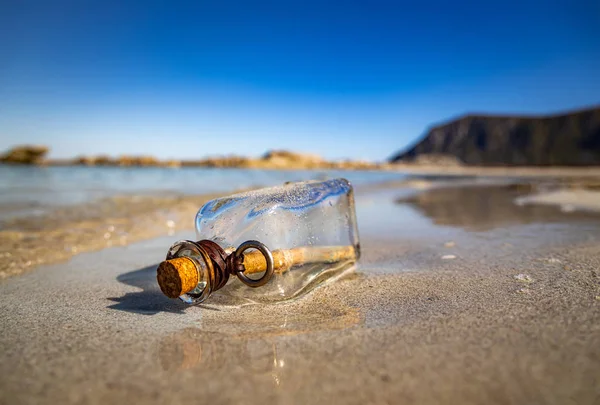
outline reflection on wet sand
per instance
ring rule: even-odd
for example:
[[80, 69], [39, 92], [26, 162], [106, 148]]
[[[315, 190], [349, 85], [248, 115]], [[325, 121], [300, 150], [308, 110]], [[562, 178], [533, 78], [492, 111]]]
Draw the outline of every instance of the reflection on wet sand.
[[579, 219], [590, 218], [590, 214], [579, 212], [564, 213], [557, 207], [534, 205], [522, 206], [515, 204], [515, 199], [520, 196], [528, 194], [535, 186], [527, 184], [516, 184], [507, 186], [476, 186], [449, 188], [437, 188], [424, 191], [416, 195], [395, 200], [400, 204], [407, 204], [432, 220], [435, 224], [439, 225], [460, 227], [470, 231], [485, 231], [510, 225], [535, 223], [562, 222], [567, 222]]
[[346, 306], [337, 300], [332, 301], [308, 310], [280, 307], [268, 311], [252, 306], [229, 311], [220, 312], [218, 317], [203, 319], [199, 328], [187, 328], [172, 334], [160, 340], [156, 346], [157, 358], [163, 370], [168, 371], [205, 370], [239, 367], [254, 375], [270, 376], [274, 385], [279, 386], [286, 380], [282, 373], [285, 367], [289, 367], [286, 355], [294, 336], [329, 331], [343, 330], [364, 323], [364, 316], [358, 308]]
[[286, 363], [284, 357], [285, 350], [281, 350], [281, 345], [275, 337], [248, 339], [216, 333], [206, 333], [199, 329], [189, 328], [162, 339], [157, 346], [157, 356], [163, 370], [170, 372], [192, 370], [197, 368], [206, 371], [223, 368], [242, 367], [245, 371], [254, 375], [272, 375], [274, 385], [280, 386], [284, 379], [280, 374]]

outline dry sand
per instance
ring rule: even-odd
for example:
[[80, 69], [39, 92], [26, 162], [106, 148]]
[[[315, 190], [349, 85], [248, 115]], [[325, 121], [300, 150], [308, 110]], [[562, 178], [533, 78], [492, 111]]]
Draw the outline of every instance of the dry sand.
[[583, 213], [566, 213], [550, 206], [518, 206], [512, 203], [519, 190], [472, 188], [448, 194], [429, 190], [417, 197], [399, 197], [394, 191], [357, 195], [363, 257], [354, 276], [323, 287], [293, 303], [226, 308], [210, 303], [199, 308], [163, 297], [155, 283], [155, 266], [173, 239], [193, 237], [186, 233], [76, 256], [68, 263], [43, 267], [0, 284], [0, 404], [69, 403], [262, 403], [399, 403], [412, 404], [457, 403], [465, 404], [498, 403], [596, 404], [600, 402], [600, 216]]

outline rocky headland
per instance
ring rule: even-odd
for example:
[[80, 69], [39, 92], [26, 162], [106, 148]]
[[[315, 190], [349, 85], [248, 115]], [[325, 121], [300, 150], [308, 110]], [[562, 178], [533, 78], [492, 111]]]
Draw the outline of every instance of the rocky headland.
[[434, 164], [438, 161], [447, 163], [453, 160], [466, 165], [487, 166], [585, 166], [600, 165], [600, 107], [588, 109], [570, 113], [538, 117], [468, 115], [431, 128], [422, 139], [413, 146], [395, 155], [390, 159], [390, 163], [419, 163]]

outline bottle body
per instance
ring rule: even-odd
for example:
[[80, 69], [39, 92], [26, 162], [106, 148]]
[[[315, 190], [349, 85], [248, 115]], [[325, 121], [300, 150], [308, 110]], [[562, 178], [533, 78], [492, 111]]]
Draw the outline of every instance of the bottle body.
[[338, 275], [351, 268], [359, 257], [360, 251], [352, 185], [345, 179], [291, 183], [281, 186], [257, 190], [212, 200], [201, 208], [196, 217], [196, 230], [198, 239], [210, 239], [226, 250], [235, 247], [248, 240], [256, 240], [267, 246], [273, 252], [281, 252], [290, 262], [280, 271], [276, 271], [270, 282], [259, 288], [251, 289], [233, 277], [221, 293], [245, 300], [264, 302], [285, 300], [298, 296], [326, 280]]

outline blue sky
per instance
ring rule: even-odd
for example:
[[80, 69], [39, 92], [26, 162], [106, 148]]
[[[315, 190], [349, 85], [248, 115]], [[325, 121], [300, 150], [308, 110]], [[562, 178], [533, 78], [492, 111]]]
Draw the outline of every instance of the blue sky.
[[468, 112], [541, 114], [600, 104], [600, 2], [594, 1], [403, 2], [399, 1], [192, 1], [56, 1], [0, 0], [0, 150], [25, 142], [50, 145], [53, 157], [70, 157], [80, 154], [149, 154], [164, 158], [194, 158], [223, 154], [259, 155], [272, 148], [318, 153], [329, 158], [361, 158], [380, 161], [417, 140], [430, 125]]

